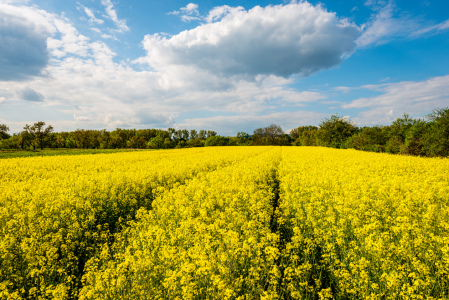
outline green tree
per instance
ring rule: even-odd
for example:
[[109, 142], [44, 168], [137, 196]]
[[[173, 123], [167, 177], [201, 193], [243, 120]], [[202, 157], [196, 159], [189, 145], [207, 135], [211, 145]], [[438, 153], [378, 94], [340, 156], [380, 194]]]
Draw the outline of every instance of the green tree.
[[180, 130], [175, 130], [177, 131], [173, 132], [173, 140], [175, 140], [177, 142], [181, 140], [182, 138], [182, 131]]
[[0, 124], [0, 140], [3, 139], [7, 139], [11, 136], [7, 133], [9, 131], [9, 127], [4, 124]]
[[27, 125], [26, 124], [23, 131], [19, 133], [18, 138], [18, 142], [17, 140], [18, 147], [22, 149], [23, 150], [27, 148], [31, 145], [31, 136], [28, 130], [28, 128], [31, 126]]
[[105, 129], [104, 129], [100, 131], [100, 148], [103, 149], [108, 149], [112, 148], [112, 141], [110, 132]]
[[51, 132], [47, 137], [45, 141], [45, 147], [54, 148], [58, 148], [59, 146], [58, 142], [57, 141], [57, 134], [55, 132]]
[[66, 148], [66, 142], [69, 137], [69, 132], [59, 132], [57, 133], [56, 134], [56, 141], [57, 143], [59, 148]]
[[186, 141], [182, 139], [178, 141], [176, 147], [174, 148], [186, 148], [188, 146]]
[[346, 140], [352, 136], [353, 134], [357, 132], [357, 127], [351, 122], [348, 119], [340, 117], [337, 115], [333, 115], [329, 118], [325, 118], [319, 125], [319, 128], [316, 135], [321, 146], [324, 146], [336, 148], [344, 148]]
[[18, 149], [20, 146], [19, 141], [18, 143], [19, 137], [17, 134], [15, 134], [6, 139], [0, 139], [0, 149]]
[[[318, 128], [315, 126], [299, 126], [299, 127], [292, 129], [290, 133], [291, 138], [293, 141], [293, 145], [300, 146], [311, 146], [315, 145], [315, 141], [314, 139], [316, 131]], [[311, 134], [310, 131], [315, 131]]]
[[146, 142], [144, 137], [142, 136], [140, 136], [140, 137], [136, 135], [137, 136], [133, 136], [128, 142], [128, 148], [140, 149], [144, 149], [147, 142]]
[[299, 140], [300, 134], [299, 128], [301, 127], [296, 127], [298, 128], [293, 128], [290, 132], [291, 139], [292, 138], [295, 142], [298, 138]]
[[429, 128], [423, 137], [424, 141], [424, 150], [428, 156], [449, 156], [449, 107], [433, 110], [433, 112], [427, 116], [430, 121]]
[[115, 149], [125, 148], [127, 144], [129, 132], [127, 130], [119, 128], [117, 128], [113, 131], [112, 131], [110, 135], [111, 139], [111, 147]]
[[187, 142], [187, 147], [203, 147], [205, 145], [205, 141], [198, 138], [194, 138], [196, 139], [189, 139]]
[[50, 135], [53, 131], [53, 126], [49, 125], [45, 128], [44, 128], [46, 123], [42, 121], [40, 121], [35, 123], [31, 126], [27, 124], [24, 128], [25, 133], [23, 135], [23, 139], [24, 141], [28, 141], [30, 143], [34, 151], [38, 146], [42, 150], [46, 145], [49, 141]]
[[159, 135], [155, 137], [150, 139], [148, 143], [147, 142], [147, 147], [150, 149], [160, 149], [165, 148], [165, 138], [160, 135]]
[[170, 139], [174, 139], [174, 135], [176, 131], [174, 128], [168, 128], [168, 131], [170, 135], [169, 137]]
[[91, 148], [91, 142], [92, 138], [90, 130], [78, 129], [74, 132], [73, 137], [74, 139], [78, 148], [87, 149]]
[[411, 155], [422, 156], [426, 155], [424, 146], [425, 142], [423, 138], [426, 133], [429, 129], [429, 123], [422, 119], [416, 119], [413, 125], [407, 130], [404, 144], [402, 148], [402, 153]]
[[206, 138], [211, 138], [209, 137], [217, 136], [217, 132], [210, 130], [208, 130], [207, 133]]
[[303, 146], [317, 146], [317, 140], [316, 136], [318, 131], [318, 128], [314, 126], [308, 126], [310, 127], [314, 127], [314, 129], [307, 130], [303, 131], [300, 137], [299, 138], [299, 144]]
[[407, 136], [409, 131], [412, 127], [416, 126], [423, 120], [411, 118], [408, 114], [404, 114], [401, 118], [396, 119], [390, 126], [385, 127], [385, 131], [387, 135], [388, 140], [385, 146], [385, 150], [387, 153], [398, 154], [402, 153], [403, 154], [408, 154], [406, 143]]
[[293, 141], [290, 135], [288, 134], [282, 134], [279, 138], [279, 145], [284, 146], [290, 146], [292, 145], [292, 141]]
[[181, 129], [181, 139], [185, 141], [187, 141], [189, 138], [189, 131], [187, 129], [183, 129], [182, 131]]
[[216, 135], [208, 137], [205, 143], [205, 146], [227, 146], [229, 142], [229, 138], [227, 137]]
[[165, 138], [163, 146], [164, 149], [170, 149], [176, 147], [176, 143], [169, 138]]
[[249, 134], [245, 132], [238, 132], [236, 136], [237, 141], [237, 145], [241, 146], [245, 145], [249, 145], [251, 141], [251, 138]]
[[386, 144], [388, 140], [388, 136], [385, 133], [382, 126], [374, 126], [372, 127], [366, 127], [360, 128], [360, 131], [347, 140], [346, 146], [349, 148], [353, 148], [357, 150], [369, 151], [376, 152], [384, 152]]
[[98, 130], [89, 130], [90, 132], [90, 138], [91, 136], [90, 143], [90, 147], [95, 149], [99, 149], [101, 145], [101, 132]]
[[195, 130], [190, 130], [190, 139], [197, 139], [198, 137], [198, 132]]
[[198, 138], [202, 140], [206, 140], [207, 138], [207, 131], [202, 129], [202, 130], [199, 131]]

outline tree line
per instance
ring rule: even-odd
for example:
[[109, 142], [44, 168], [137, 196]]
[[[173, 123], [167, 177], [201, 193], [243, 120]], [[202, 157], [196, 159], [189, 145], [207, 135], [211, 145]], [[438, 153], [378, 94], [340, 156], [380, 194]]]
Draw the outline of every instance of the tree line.
[[396, 120], [390, 125], [385, 126], [359, 127], [355, 125], [348, 119], [333, 115], [329, 118], [323, 119], [318, 126], [302, 126], [292, 129], [290, 134], [285, 134], [281, 126], [273, 124], [268, 126], [255, 129], [252, 135], [245, 132], [238, 132], [236, 136], [219, 136], [215, 131], [207, 130], [193, 130], [168, 128], [168, 130], [154, 129], [124, 129], [118, 128], [112, 131], [102, 130], [89, 130], [79, 129], [69, 132], [54, 132], [54, 128], [41, 121], [30, 125], [26, 125], [21, 132], [10, 135], [8, 126], [0, 123], [0, 149], [19, 149], [26, 150], [31, 149], [58, 148], [105, 149], [133, 148], [138, 149], [163, 149], [214, 146], [246, 146], [255, 145], [304, 146], [321, 146], [337, 148], [353, 148], [358, 150], [433, 157], [438, 156], [449, 156], [449, 108], [436, 109], [425, 118], [412, 118], [406, 114]]
[[306, 146], [322, 146], [338, 148], [352, 148], [358, 150], [377, 152], [384, 152], [394, 154], [402, 154], [432, 157], [449, 157], [449, 107], [435, 110], [424, 118], [412, 118], [406, 114], [392, 122], [392, 124], [387, 126], [357, 127], [350, 120], [336, 116], [335, 115], [323, 120], [318, 127], [314, 126], [303, 126], [293, 129], [290, 134], [294, 140], [293, 145]]
[[45, 122], [40, 121], [30, 125], [26, 125], [21, 132], [10, 135], [8, 134], [9, 128], [5, 124], [0, 124], [0, 149], [12, 149], [33, 150], [47, 148], [68, 148], [91, 149], [119, 149], [124, 148], [147, 149], [161, 149], [194, 147], [205, 146], [207, 140], [217, 135], [216, 131], [204, 130], [177, 130], [170, 128], [168, 130], [154, 129], [125, 129], [117, 128], [113, 131], [109, 131], [105, 129], [99, 130], [89, 130], [79, 129], [69, 132], [54, 132], [53, 126], [49, 125], [47, 127]]

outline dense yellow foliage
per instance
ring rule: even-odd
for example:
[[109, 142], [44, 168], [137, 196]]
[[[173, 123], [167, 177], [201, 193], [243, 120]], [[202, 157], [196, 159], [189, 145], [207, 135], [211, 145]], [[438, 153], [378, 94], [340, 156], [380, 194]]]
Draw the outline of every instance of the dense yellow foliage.
[[201, 175], [163, 194], [155, 201], [153, 210], [142, 212], [135, 223], [121, 235], [116, 246], [118, 253], [111, 259], [104, 253], [106, 260], [100, 268], [94, 267], [86, 277], [87, 285], [82, 292], [82, 299], [116, 299], [122, 297], [129, 299], [149, 298], [154, 299], [251, 299], [272, 295], [271, 291], [264, 291], [265, 285], [279, 276], [279, 272], [275, 262], [278, 255], [277, 242], [279, 237], [269, 229], [273, 207], [271, 202], [273, 198], [273, 173], [280, 158], [280, 148], [265, 148], [270, 150], [264, 154], [216, 171]]
[[390, 155], [313, 147], [212, 147], [208, 148], [64, 157], [49, 157], [0, 160], [0, 299], [196, 299], [449, 299], [449, 160]]
[[337, 150], [302, 147], [300, 148], [283, 148], [283, 158], [279, 170], [279, 179], [281, 183], [280, 222], [284, 236], [285, 248], [281, 264], [284, 269], [283, 290], [294, 299], [314, 299], [317, 294], [320, 298], [351, 299], [449, 299], [449, 160], [359, 152], [354, 150]]
[[150, 208], [154, 198], [165, 190], [203, 172], [208, 172], [260, 153], [264, 149], [250, 148], [248, 152], [236, 147], [217, 152], [210, 148], [144, 152], [136, 152], [96, 155], [49, 157], [9, 159], [0, 161], [0, 298], [5, 299], [38, 298], [65, 298], [77, 295], [86, 261], [98, 251], [101, 245], [111, 241], [111, 233], [117, 232], [122, 224], [133, 217], [140, 207]]

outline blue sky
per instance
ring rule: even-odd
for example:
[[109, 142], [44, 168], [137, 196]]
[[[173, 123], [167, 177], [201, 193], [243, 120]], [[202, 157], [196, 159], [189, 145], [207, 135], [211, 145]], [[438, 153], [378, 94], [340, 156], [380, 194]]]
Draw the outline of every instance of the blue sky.
[[232, 135], [239, 131], [252, 132], [255, 128], [275, 123], [287, 130], [302, 125], [318, 125], [322, 119], [335, 114], [349, 118], [359, 126], [389, 124], [404, 113], [423, 118], [434, 109], [449, 106], [449, 1], [437, 1], [373, 0], [283, 1], [194, 1], [90, 0], [68, 1], [46, 0], [0, 0], [0, 122], [9, 126], [12, 132], [19, 132], [24, 125], [44, 120], [56, 130], [134, 128], [178, 128], [214, 130], [223, 135]]

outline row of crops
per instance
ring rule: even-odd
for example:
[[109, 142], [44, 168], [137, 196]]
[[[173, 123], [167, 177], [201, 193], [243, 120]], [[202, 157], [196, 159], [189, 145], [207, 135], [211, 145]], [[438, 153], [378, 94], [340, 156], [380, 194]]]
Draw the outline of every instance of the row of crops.
[[3, 160], [0, 165], [0, 299], [449, 299], [449, 160], [409, 157], [312, 147], [218, 147], [71, 157], [49, 157]]
[[449, 299], [449, 159], [433, 159], [373, 154], [353, 150], [345, 151], [322, 149], [289, 149], [284, 150], [283, 160], [279, 171], [281, 184], [280, 220], [287, 237], [281, 265], [284, 269], [283, 290], [293, 299], [316, 299], [319, 294], [320, 298], [351, 299]]

